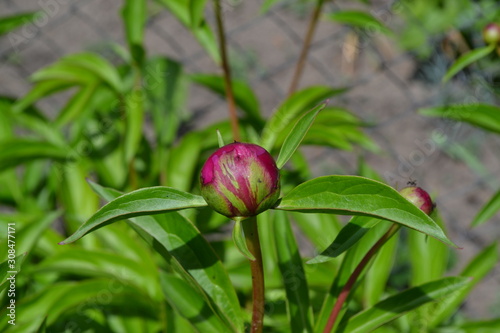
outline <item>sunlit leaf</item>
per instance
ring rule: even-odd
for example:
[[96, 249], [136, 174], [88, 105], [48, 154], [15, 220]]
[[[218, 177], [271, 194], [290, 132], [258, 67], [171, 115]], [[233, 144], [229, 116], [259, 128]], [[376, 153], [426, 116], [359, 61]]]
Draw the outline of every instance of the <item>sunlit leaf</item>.
[[374, 17], [368, 13], [360, 11], [350, 11], [346, 10], [344, 11], [340, 11], [327, 15], [328, 18], [334, 21], [367, 30], [368, 32], [373, 33], [380, 32], [386, 34], [391, 34], [392, 32], [384, 25], [378, 20]]
[[126, 0], [121, 12], [125, 27], [126, 36], [129, 47], [133, 57], [136, 62], [141, 63], [143, 59], [144, 55], [143, 42], [147, 11], [146, 0]]
[[311, 180], [299, 185], [284, 196], [276, 209], [314, 213], [320, 212], [347, 215], [359, 215], [380, 218], [401, 224], [433, 237], [448, 245], [456, 247], [456, 245], [448, 239], [441, 228], [429, 217], [418, 208], [399, 194], [396, 190], [380, 182], [357, 176], [326, 176]]
[[202, 197], [167, 187], [151, 187], [137, 190], [123, 195], [115, 199], [104, 206], [88, 220], [72, 235], [60, 244], [67, 244], [76, 241], [85, 235], [106, 225], [117, 221], [137, 216], [157, 214], [189, 208], [202, 207], [207, 205], [205, 201]]
[[456, 277], [448, 277], [411, 288], [388, 298], [376, 304], [372, 307], [357, 314], [350, 318], [344, 326], [339, 328], [339, 332], [361, 333], [370, 332], [378, 327], [395, 319], [409, 311], [415, 309], [424, 304], [431, 302], [441, 301], [451, 294], [467, 286], [470, 282], [470, 278]]

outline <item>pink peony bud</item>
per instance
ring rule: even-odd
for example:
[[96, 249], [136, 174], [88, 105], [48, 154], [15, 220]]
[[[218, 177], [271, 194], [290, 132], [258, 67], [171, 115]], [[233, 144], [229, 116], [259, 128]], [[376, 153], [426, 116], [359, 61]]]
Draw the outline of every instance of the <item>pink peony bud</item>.
[[205, 163], [201, 170], [201, 194], [211, 208], [223, 215], [233, 219], [237, 217], [244, 218], [256, 215], [272, 207], [278, 199], [280, 194], [280, 178], [279, 171], [273, 158], [264, 148], [254, 144], [236, 142], [222, 147], [213, 153]]
[[429, 216], [432, 212], [435, 206], [429, 195], [426, 191], [419, 187], [414, 186], [410, 186], [401, 190], [399, 193]]
[[490, 23], [484, 27], [482, 34], [483, 34], [483, 38], [487, 45], [488, 44], [498, 44], [500, 41], [500, 25], [499, 25], [495, 23]]

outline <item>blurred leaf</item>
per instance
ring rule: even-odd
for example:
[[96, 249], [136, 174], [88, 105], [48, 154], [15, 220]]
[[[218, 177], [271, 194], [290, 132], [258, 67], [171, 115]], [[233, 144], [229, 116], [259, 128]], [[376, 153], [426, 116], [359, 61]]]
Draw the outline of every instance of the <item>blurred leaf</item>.
[[8, 140], [0, 141], [0, 171], [15, 167], [21, 164], [39, 159], [47, 159], [64, 161], [69, 158], [69, 151], [65, 148], [53, 144], [48, 142], [30, 139], [12, 139]]
[[479, 211], [471, 224], [471, 227], [475, 227], [484, 223], [494, 216], [499, 210], [500, 212], [500, 191], [499, 189], [492, 197], [484, 207], [482, 207], [480, 211]]
[[393, 320], [407, 312], [417, 308], [420, 306], [429, 302], [441, 301], [446, 298], [449, 294], [466, 287], [470, 282], [469, 278], [457, 277], [448, 277], [411, 288], [388, 298], [378, 303], [374, 306], [355, 315], [348, 320], [339, 330], [340, 332], [363, 333], [371, 331], [384, 324]]
[[76, 241], [85, 235], [106, 225], [117, 221], [137, 216], [158, 214], [188, 208], [203, 207], [207, 205], [205, 201], [202, 197], [174, 189], [165, 187], [156, 187], [144, 188], [123, 195], [115, 199], [104, 206], [88, 220], [72, 235], [60, 244], [67, 244]]
[[151, 105], [154, 126], [159, 149], [164, 149], [165, 146], [173, 143], [177, 135], [178, 130], [183, 117], [182, 112], [185, 107], [185, 103], [187, 95], [187, 84], [186, 75], [184, 74], [182, 64], [165, 57], [154, 57], [147, 60], [144, 71], [144, 89]]
[[188, 28], [198, 41], [205, 49], [216, 63], [220, 63], [220, 57], [217, 42], [207, 22], [203, 19], [203, 8], [205, 0], [158, 0], [158, 2], [164, 6], [184, 25]]
[[[363, 280], [363, 293], [364, 307], [370, 307], [379, 301], [384, 293], [392, 270], [395, 257], [398, 240], [398, 237], [394, 236], [387, 241], [379, 250], [372, 260], [372, 263]], [[442, 246], [446, 246], [444, 244], [440, 243]]]
[[0, 18], [0, 36], [1, 36], [23, 25], [28, 24], [35, 19], [38, 14], [36, 11], [31, 13], [26, 13], [15, 15]]
[[465, 333], [496, 333], [500, 331], [500, 319], [494, 319], [490, 320], [470, 322], [466, 322], [459, 325], [456, 332]]
[[[0, 264], [0, 293], [5, 289], [9, 287], [11, 283], [11, 280], [6, 280], [11, 276], [11, 272], [15, 272], [15, 276], [21, 271], [22, 265], [26, 256], [26, 253], [22, 253], [13, 259], [8, 259]], [[14, 260], [14, 263], [7, 261], [9, 260]]]
[[[250, 86], [246, 82], [238, 80], [232, 80], [232, 85], [235, 102], [240, 109], [244, 111], [256, 129], [260, 129], [263, 125], [264, 122], [261, 115], [258, 100]], [[207, 88], [216, 93], [225, 99], [226, 94], [225, 89], [224, 78], [216, 75], [202, 74], [195, 74], [190, 76], [191, 80]]]
[[86, 85], [83, 87], [73, 96], [59, 113], [55, 122], [57, 126], [61, 126], [75, 119], [78, 115], [82, 113], [87, 109], [95, 91], [97, 87], [97, 82]]
[[95, 81], [96, 77], [95, 73], [92, 72], [87, 69], [71, 63], [62, 61], [59, 61], [40, 69], [31, 75], [30, 79], [34, 82], [53, 81], [60, 81], [67, 84], [72, 85], [84, 85]]
[[206, 302], [204, 298], [191, 286], [183, 280], [173, 275], [161, 274], [161, 286], [168, 302], [176, 309], [178, 313], [189, 321], [200, 332], [212, 332], [216, 333], [229, 332], [233, 331], [222, 322], [210, 307], [210, 304]]
[[[203, 289], [220, 309], [220, 313], [235, 330], [241, 330], [243, 325], [240, 310], [240, 306], [235, 291], [223, 266], [213, 249], [191, 222], [173, 211], [172, 213], [152, 216], [142, 216], [130, 219], [130, 224], [136, 232], [187, 280], [194, 279], [191, 284]], [[91, 183], [92, 188], [102, 197], [107, 200], [118, 200], [120, 193], [115, 190], [102, 187], [95, 183]]]
[[261, 6], [260, 10], [260, 14], [264, 14], [268, 12], [270, 8], [271, 8], [278, 2], [283, 1], [281, 0], [264, 0]]
[[276, 251], [278, 255], [278, 264], [282, 277], [284, 286], [286, 291], [287, 311], [290, 324], [290, 332], [312, 332], [312, 310], [309, 299], [309, 290], [301, 258], [296, 241], [291, 228], [290, 223], [285, 212], [277, 211], [274, 216], [274, 231], [276, 246]]
[[394, 189], [380, 182], [357, 176], [325, 176], [308, 181], [296, 187], [282, 198], [280, 203], [276, 209], [306, 212], [319, 212], [346, 215], [359, 215], [380, 218], [395, 222], [419, 231], [435, 238], [450, 246], [457, 247], [446, 236], [443, 231], [432, 219], [403, 197]]
[[35, 274], [46, 272], [81, 276], [113, 278], [123, 283], [134, 285], [141, 289], [153, 299], [161, 300], [160, 293], [160, 288], [157, 279], [157, 274], [156, 267], [149, 267], [140, 262], [135, 261], [125, 257], [121, 254], [115, 254], [103, 251], [93, 250], [89, 250], [78, 248], [70, 248], [62, 252], [49, 257], [44, 260], [34, 268], [31, 268]]
[[299, 227], [304, 235], [318, 248], [325, 246], [325, 243], [338, 234], [341, 229], [341, 225], [336, 216], [331, 214], [306, 214], [291, 212], [290, 213], [293, 219]]
[[125, 89], [121, 78], [116, 68], [113, 66], [105, 59], [96, 54], [87, 52], [64, 56], [59, 62], [63, 64], [68, 64], [82, 68], [92, 73], [106, 83], [117, 93], [123, 93]]
[[52, 80], [43, 81], [39, 82], [25, 95], [16, 102], [12, 108], [13, 113], [19, 113], [23, 111], [38, 100], [50, 95], [59, 91], [64, 90], [72, 86], [74, 84], [63, 80]]
[[442, 79], [442, 82], [446, 82], [454, 76], [460, 71], [469, 65], [473, 63], [486, 56], [495, 50], [495, 44], [490, 44], [488, 46], [472, 50], [464, 54], [457, 59], [448, 70]]
[[[75, 282], [69, 281], [54, 283], [24, 299], [16, 305], [16, 327], [22, 332], [35, 332], [47, 317], [47, 326], [53, 325], [62, 315], [74, 315], [87, 309], [101, 309], [115, 313], [132, 316], [142, 316], [155, 319], [158, 317], [158, 310], [159, 304], [151, 299], [137, 288], [121, 283], [115, 279], [98, 279]], [[5, 311], [1, 311], [0, 330], [4, 331], [9, 317], [5, 316]]]
[[468, 104], [462, 105], [453, 105], [429, 108], [419, 110], [420, 113], [426, 116], [437, 117], [441, 117], [469, 123], [470, 124], [498, 134], [500, 134], [500, 108], [494, 105], [480, 104]]
[[341, 23], [364, 29], [371, 33], [380, 32], [386, 34], [390, 34], [393, 32], [371, 15], [365, 12], [359, 11], [349, 11], [341, 11], [330, 14], [327, 17], [332, 20]]
[[255, 256], [251, 253], [247, 246], [246, 239], [245, 235], [243, 231], [242, 225], [242, 221], [238, 219], [234, 221], [235, 223], [233, 227], [232, 235], [232, 239], [237, 248], [241, 253], [244, 256], [248, 259], [254, 261], [256, 260]]
[[276, 139], [280, 134], [289, 124], [316, 105], [322, 102], [326, 99], [335, 95], [345, 92], [347, 88], [334, 89], [324, 86], [313, 86], [297, 92], [287, 99], [274, 113], [266, 124], [262, 132], [261, 146], [270, 151], [274, 148]]
[[378, 224], [381, 220], [375, 218], [363, 216], [354, 216], [340, 231], [335, 239], [323, 252], [307, 262], [309, 264], [321, 263], [332, 260], [339, 256], [353, 246], [358, 241], [373, 227]]
[[198, 132], [192, 132], [183, 136], [178, 146], [176, 146], [170, 149], [170, 153], [168, 163], [166, 170], [167, 176], [167, 184], [172, 187], [184, 191], [190, 191], [191, 189], [193, 179], [198, 179], [198, 175], [193, 174], [195, 173], [200, 156], [202, 141]]
[[124, 22], [127, 41], [133, 58], [138, 64], [142, 63], [145, 52], [143, 46], [144, 31], [147, 17], [147, 4], [145, 0], [125, 0], [121, 13]]
[[452, 294], [447, 295], [447, 297], [441, 301], [439, 305], [431, 312], [431, 316], [429, 324], [430, 327], [436, 327], [456, 312], [460, 305], [466, 298], [472, 290], [494, 267], [499, 262], [498, 247], [497, 241], [484, 249], [474, 258], [469, 262], [465, 269], [461, 272], [460, 276], [472, 278], [471, 279], [470, 283], [463, 289]]
[[144, 99], [143, 95], [144, 93], [140, 86], [135, 86], [131, 92], [125, 96], [126, 129], [124, 146], [125, 156], [125, 160], [128, 164], [133, 160], [139, 148], [140, 143], [143, 137], [142, 129], [143, 127], [145, 108], [144, 110]]
[[[410, 255], [411, 275], [410, 285], [413, 286], [419, 285], [442, 277], [446, 271], [448, 259], [448, 247], [444, 244], [423, 234], [409, 229], [408, 236], [408, 246]], [[444, 225], [436, 209], [435, 209], [431, 216], [444, 231]]]
[[278, 169], [281, 169], [292, 156], [300, 144], [310, 128], [316, 117], [321, 110], [325, 108], [326, 103], [322, 103], [314, 108], [299, 119], [295, 124], [293, 128], [286, 138], [282, 146], [278, 157], [276, 162]]

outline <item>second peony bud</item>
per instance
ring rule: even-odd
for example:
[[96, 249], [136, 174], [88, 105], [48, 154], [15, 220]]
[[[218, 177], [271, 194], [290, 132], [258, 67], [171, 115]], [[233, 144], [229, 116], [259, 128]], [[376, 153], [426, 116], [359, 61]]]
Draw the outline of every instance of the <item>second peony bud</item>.
[[429, 216], [433, 210], [435, 205], [432, 200], [430, 196], [426, 191], [419, 187], [414, 186], [410, 186], [401, 190], [399, 193], [404, 197], [411, 202]]
[[274, 206], [280, 195], [280, 178], [279, 171], [273, 158], [264, 148], [254, 144], [236, 142], [220, 148], [211, 155], [202, 167], [200, 179], [202, 195], [210, 207], [221, 214], [233, 219], [254, 216]]

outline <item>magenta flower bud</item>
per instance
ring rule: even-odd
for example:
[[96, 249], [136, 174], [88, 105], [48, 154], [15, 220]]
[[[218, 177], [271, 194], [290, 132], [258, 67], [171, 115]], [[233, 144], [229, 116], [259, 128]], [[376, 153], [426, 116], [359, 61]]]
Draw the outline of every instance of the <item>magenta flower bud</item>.
[[500, 41], [500, 25], [495, 23], [489, 23], [489, 24], [485, 26], [482, 32], [484, 41], [488, 44], [498, 44]]
[[410, 186], [401, 190], [399, 193], [429, 216], [431, 214], [435, 206], [432, 200], [429, 195], [426, 191], [419, 187], [414, 186]]
[[264, 148], [254, 144], [236, 142], [222, 147], [213, 153], [205, 163], [201, 170], [201, 194], [211, 208], [223, 215], [232, 219], [254, 216], [272, 207], [278, 199], [280, 194], [280, 178], [279, 171], [273, 158]]

